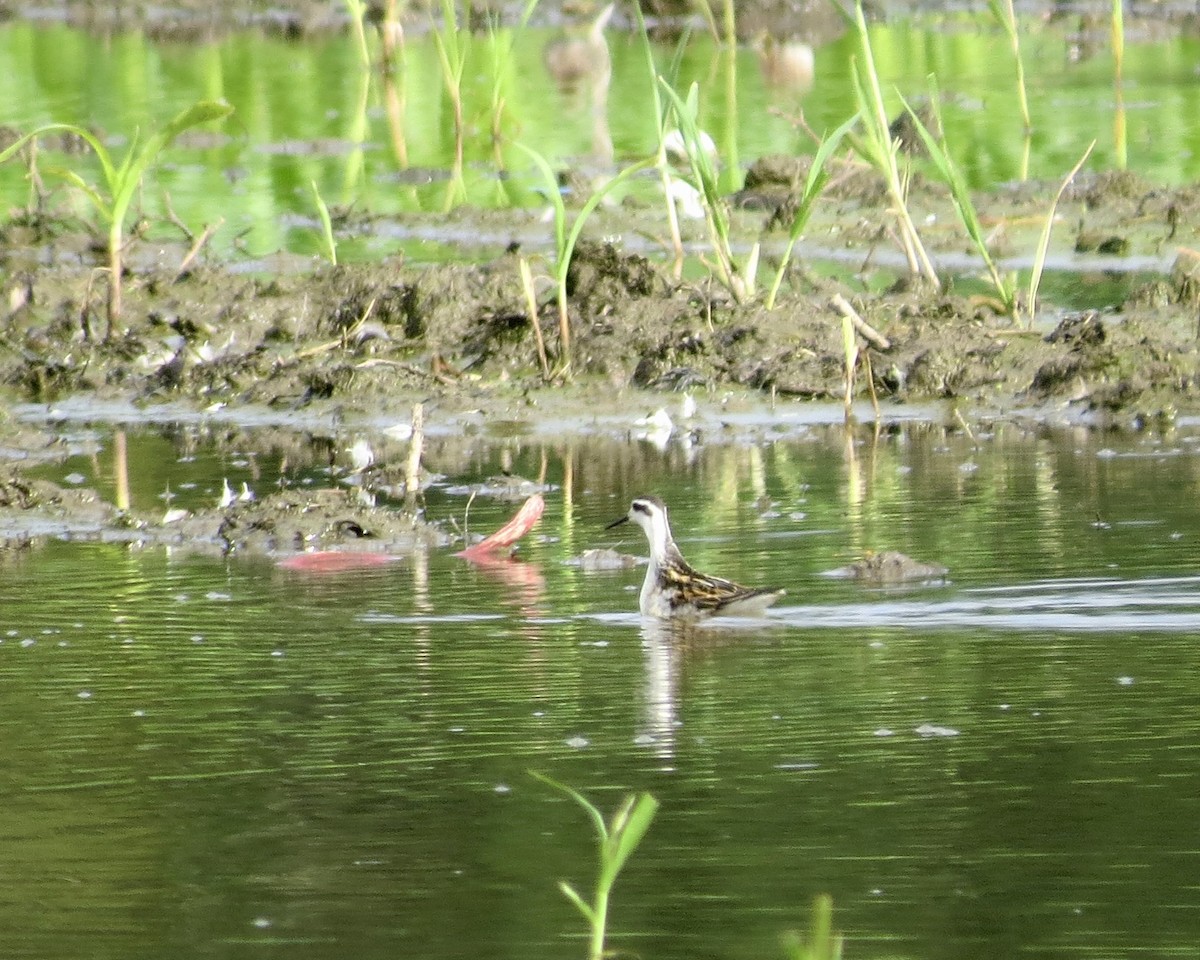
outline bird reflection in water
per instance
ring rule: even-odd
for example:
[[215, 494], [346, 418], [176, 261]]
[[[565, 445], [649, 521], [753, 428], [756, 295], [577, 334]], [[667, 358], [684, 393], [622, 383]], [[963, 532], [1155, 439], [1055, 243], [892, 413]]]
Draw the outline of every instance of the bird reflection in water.
[[592, 21], [579, 30], [569, 32], [547, 44], [543, 52], [543, 64], [562, 95], [570, 101], [585, 96], [592, 123], [592, 150], [597, 159], [611, 163], [613, 152], [607, 112], [608, 94], [612, 76], [611, 59], [604, 31], [612, 16], [616, 4], [610, 3], [601, 10]]

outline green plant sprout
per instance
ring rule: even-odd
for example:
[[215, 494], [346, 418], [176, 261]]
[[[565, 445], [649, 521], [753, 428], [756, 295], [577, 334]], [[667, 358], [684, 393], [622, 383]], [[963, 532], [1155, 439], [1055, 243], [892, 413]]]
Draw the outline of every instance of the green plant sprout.
[[334, 237], [331, 218], [328, 208], [320, 192], [315, 180], [311, 180], [310, 184], [321, 226], [321, 237], [327, 258], [333, 266], [337, 266], [337, 258], [336, 241]]
[[841, 960], [843, 949], [843, 937], [832, 930], [832, 898], [827, 895], [821, 895], [814, 900], [811, 925], [807, 938], [796, 932], [789, 933], [784, 940], [785, 956], [790, 960]]
[[754, 297], [759, 251], [759, 243], [753, 245], [743, 265], [739, 267], [735, 259], [731, 243], [728, 211], [719, 189], [714, 152], [698, 126], [699, 88], [695, 82], [690, 86], [686, 100], [680, 97], [669, 83], [660, 76], [658, 81], [666, 95], [679, 132], [683, 150], [692, 174], [692, 185], [696, 190], [703, 209], [711, 247], [716, 258], [715, 272], [718, 279], [729, 291], [737, 302], [744, 302]]
[[[1001, 275], [988, 247], [987, 239], [977, 213], [966, 181], [944, 146], [932, 133], [907, 101], [901, 98], [905, 109], [914, 123], [921, 139], [941, 178], [950, 189], [953, 204], [973, 246], [985, 265], [1003, 311], [1015, 320], [1018, 312], [1014, 284]], [[939, 96], [935, 81], [931, 78], [931, 107], [938, 129], [945, 129], [940, 117]]]
[[852, 65], [852, 74], [858, 111], [863, 120], [864, 134], [862, 139], [855, 138], [855, 148], [884, 178], [900, 227], [900, 238], [911, 274], [923, 276], [938, 290], [941, 284], [916, 229], [907, 206], [907, 177], [902, 177], [898, 163], [898, 144], [891, 134], [861, 0], [857, 0], [851, 25], [857, 37], [861, 60], [855, 59]]
[[1122, 82], [1125, 39], [1123, 17], [1123, 0], [1112, 0], [1111, 9], [1111, 37], [1114, 61], [1114, 78], [1116, 83], [1119, 87]]
[[789, 231], [789, 238], [779, 266], [765, 302], [766, 309], [770, 310], [774, 308], [779, 290], [789, 265], [795, 245], [807, 224], [816, 201], [829, 178], [827, 162], [840, 145], [843, 139], [859, 121], [859, 115], [855, 114], [822, 140], [811, 162], [806, 180], [798, 200]]
[[610, 192], [636, 174], [655, 165], [655, 157], [647, 158], [624, 168], [594, 192], [586, 201], [568, 230], [566, 207], [556, 177], [546, 158], [530, 147], [518, 142], [516, 146], [531, 158], [543, 175], [554, 212], [555, 236], [555, 259], [554, 276], [559, 314], [559, 363], [556, 376], [568, 376], [571, 369], [571, 341], [567, 286], [567, 280], [572, 256], [585, 223], [600, 203]]
[[92, 132], [74, 124], [64, 123], [47, 124], [23, 136], [0, 154], [0, 163], [5, 162], [26, 143], [48, 132], [61, 131], [80, 137], [89, 145], [100, 163], [104, 182], [102, 187], [91, 185], [77, 171], [65, 170], [60, 173], [68, 182], [82, 190], [95, 206], [107, 227], [107, 243], [109, 282], [106, 340], [111, 338], [122, 314], [122, 260], [126, 218], [131, 204], [144, 177], [162, 151], [184, 131], [201, 124], [224, 119], [234, 110], [230, 105], [222, 101], [201, 100], [181, 112], [140, 144], [136, 135], [121, 162], [117, 164], [107, 148]]
[[590, 934], [588, 960], [603, 960], [609, 902], [613, 887], [623, 866], [644, 837], [660, 804], [651, 794], [628, 795], [607, 824], [599, 810], [577, 791], [537, 772], [530, 772], [535, 778], [574, 800], [589, 816], [596, 830], [600, 863], [593, 900], [589, 903], [567, 881], [560, 881], [559, 886], [566, 897], [575, 905], [589, 925]]

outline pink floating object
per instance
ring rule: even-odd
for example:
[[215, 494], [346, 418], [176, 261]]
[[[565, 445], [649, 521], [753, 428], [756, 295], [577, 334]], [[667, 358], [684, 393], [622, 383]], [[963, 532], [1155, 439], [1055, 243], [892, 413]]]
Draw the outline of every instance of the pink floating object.
[[278, 566], [285, 569], [322, 574], [335, 573], [382, 566], [399, 559], [388, 554], [363, 552], [318, 551], [291, 556], [279, 561]]
[[489, 560], [494, 559], [497, 552], [510, 546], [526, 534], [540, 519], [546, 506], [541, 495], [535, 494], [528, 498], [515, 515], [501, 528], [483, 540], [455, 554], [456, 556], [473, 561]]

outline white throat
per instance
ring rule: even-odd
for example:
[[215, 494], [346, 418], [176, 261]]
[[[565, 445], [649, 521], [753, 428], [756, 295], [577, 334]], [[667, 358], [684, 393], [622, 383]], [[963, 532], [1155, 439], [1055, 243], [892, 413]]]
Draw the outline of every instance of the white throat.
[[634, 511], [632, 517], [645, 533], [649, 543], [651, 567], [661, 567], [666, 563], [669, 551], [669, 546], [673, 544], [673, 540], [666, 513], [659, 509], [653, 509], [648, 513]]

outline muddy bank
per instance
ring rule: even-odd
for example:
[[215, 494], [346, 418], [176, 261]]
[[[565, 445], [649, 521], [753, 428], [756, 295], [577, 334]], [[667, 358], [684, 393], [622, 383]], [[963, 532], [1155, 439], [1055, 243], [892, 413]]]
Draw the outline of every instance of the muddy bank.
[[[89, 236], [70, 223], [17, 218], [0, 235], [6, 314], [0, 329], [0, 379], [11, 400], [50, 402], [81, 393], [153, 403], [187, 401], [196, 406], [255, 405], [291, 411], [330, 401], [347, 411], [376, 409], [403, 395], [457, 398], [466, 406], [488, 397], [532, 397], [571, 378], [578, 389], [716, 392], [734, 387], [777, 397], [837, 402], [846, 392], [840, 299], [850, 303], [879, 337], [858, 338], [863, 357], [853, 391], [887, 405], [950, 399], [985, 412], [1055, 403], [1129, 422], [1200, 409], [1196, 340], [1200, 298], [1200, 189], [1162, 190], [1123, 173], [1082, 178], [1060, 204], [1051, 257], [1074, 266], [1070, 281], [1082, 287], [1131, 261], [1143, 266], [1120, 302], [1071, 312], [1044, 301], [1034, 323], [1014, 326], [970, 268], [944, 269], [945, 289], [904, 280], [887, 223], [887, 199], [870, 174], [857, 169], [834, 181], [790, 268], [775, 310], [766, 310], [761, 295], [741, 304], [710, 277], [676, 280], [665, 262], [623, 248], [654, 230], [662, 210], [629, 204], [599, 213], [584, 237], [575, 255], [568, 280], [571, 344], [565, 355], [545, 256], [533, 256], [539, 281], [536, 332], [519, 272], [520, 248], [482, 264], [411, 266], [397, 260], [332, 267], [315, 261], [283, 273], [210, 262], [179, 273], [173, 249], [132, 241], [123, 312], [109, 337], [104, 279]], [[760, 289], [772, 279], [783, 235], [779, 215], [791, 201], [786, 161], [768, 158], [751, 170], [734, 221], [744, 245], [761, 240]], [[997, 253], [1033, 250], [1054, 185], [1027, 185], [977, 200], [982, 218], [993, 224]], [[931, 226], [923, 231], [936, 263], [971, 263], [944, 189], [916, 183], [912, 205]], [[493, 230], [550, 232], [535, 210], [479, 213]], [[703, 239], [694, 226], [690, 242], [703, 251]]]
[[[134, 516], [87, 492], [28, 481], [25, 466], [65, 455], [64, 436], [53, 428], [56, 406], [72, 408], [71, 418], [122, 422], [130, 411], [165, 410], [164, 419], [255, 409], [278, 425], [403, 422], [416, 400], [437, 408], [434, 435], [462, 437], [485, 431], [576, 431], [614, 413], [623, 423], [688, 394], [713, 409], [730, 397], [760, 399], [767, 412], [743, 430], [722, 405], [707, 436], [750, 443], [793, 404], [842, 402], [846, 389], [842, 318], [849, 303], [865, 322], [852, 392], [857, 401], [876, 398], [886, 419], [931, 402], [954, 405], [963, 423], [1015, 413], [1134, 428], [1200, 411], [1197, 321], [1200, 314], [1200, 189], [1164, 190], [1122, 174], [1082, 178], [1063, 198], [1055, 231], [1055, 258], [1074, 261], [1078, 284], [1089, 283], [1088, 269], [1127, 274], [1122, 300], [1079, 311], [1045, 306], [1032, 323], [1015, 325], [967, 268], [944, 269], [944, 290], [903, 279], [886, 225], [886, 197], [870, 174], [855, 167], [836, 176], [771, 311], [760, 296], [740, 303], [710, 277], [676, 280], [664, 260], [628, 250], [621, 240], [651, 237], [662, 211], [630, 203], [599, 212], [577, 251], [568, 282], [571, 348], [563, 349], [557, 306], [544, 278], [538, 287], [535, 329], [520, 276], [521, 245], [484, 263], [412, 267], [398, 260], [336, 266], [310, 261], [279, 271], [208, 261], [179, 271], [180, 249], [132, 240], [123, 311], [110, 333], [100, 252], [76, 222], [17, 216], [0, 235], [5, 316], [0, 328], [0, 379], [8, 407], [35, 402], [39, 413], [0, 421], [0, 523], [10, 547], [48, 536], [85, 536], [139, 543], [193, 543], [215, 550], [281, 554], [315, 548], [407, 550], [455, 536], [403, 511], [379, 508], [353, 488], [283, 493], [185, 516]], [[747, 190], [733, 200], [739, 238], [763, 242], [762, 285], [774, 271], [798, 161], [768, 157], [749, 173]], [[1055, 184], [1029, 184], [977, 199], [1000, 252], [1033, 250]], [[912, 191], [935, 262], [970, 263], [945, 190], [917, 180]], [[536, 211], [459, 212], [520, 237], [549, 230]]]

